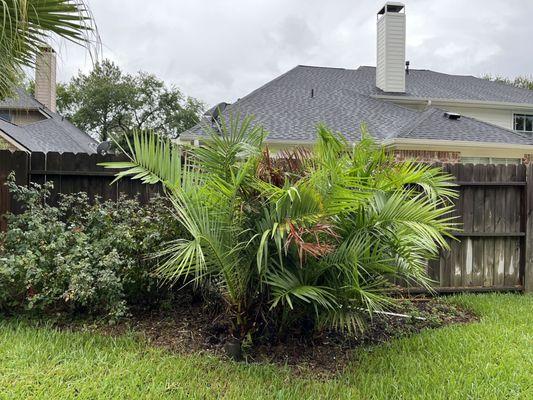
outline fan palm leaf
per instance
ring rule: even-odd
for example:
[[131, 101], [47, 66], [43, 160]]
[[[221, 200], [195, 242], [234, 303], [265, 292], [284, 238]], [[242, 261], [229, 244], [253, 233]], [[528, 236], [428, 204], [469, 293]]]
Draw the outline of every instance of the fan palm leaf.
[[98, 43], [98, 35], [89, 9], [82, 0], [0, 0], [0, 71], [0, 99], [13, 95], [13, 88], [23, 74], [23, 67], [30, 67], [34, 65], [35, 57], [40, 53], [42, 48], [49, 46], [50, 42], [56, 38], [61, 38], [89, 48]]

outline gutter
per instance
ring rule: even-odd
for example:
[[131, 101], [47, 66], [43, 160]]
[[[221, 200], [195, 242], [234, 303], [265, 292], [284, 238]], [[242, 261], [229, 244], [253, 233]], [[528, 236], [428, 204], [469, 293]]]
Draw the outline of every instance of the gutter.
[[460, 106], [464, 107], [487, 108], [510, 109], [514, 110], [519, 109], [529, 110], [533, 109], [533, 104], [529, 103], [500, 102], [476, 100], [454, 99], [431, 98], [415, 97], [406, 97], [386, 95], [371, 95], [372, 98], [391, 101], [399, 103], [409, 104], [426, 105], [429, 103], [435, 106], [441, 105]]
[[399, 138], [394, 138], [392, 139], [386, 139], [381, 141], [381, 145], [390, 146], [405, 144], [403, 145], [414, 145], [418, 146], [423, 145], [435, 146], [450, 147], [476, 148], [521, 150], [533, 151], [533, 145], [504, 143], [484, 142], [461, 141], [451, 140], [419, 139]]

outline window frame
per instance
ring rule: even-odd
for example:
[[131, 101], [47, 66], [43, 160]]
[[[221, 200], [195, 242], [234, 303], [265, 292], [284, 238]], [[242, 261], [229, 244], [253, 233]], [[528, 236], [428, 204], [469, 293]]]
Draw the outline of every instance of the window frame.
[[[13, 120], [13, 116], [10, 111], [11, 110], [0, 110], [0, 119], [11, 123]], [[7, 119], [4, 117], [7, 116]]]
[[[533, 134], [533, 114], [519, 113], [513, 113], [513, 130], [517, 132], [528, 133]], [[523, 119], [522, 125], [523, 129], [517, 129], [517, 117], [522, 117]], [[526, 130], [528, 118], [529, 119], [531, 120], [531, 130]]]

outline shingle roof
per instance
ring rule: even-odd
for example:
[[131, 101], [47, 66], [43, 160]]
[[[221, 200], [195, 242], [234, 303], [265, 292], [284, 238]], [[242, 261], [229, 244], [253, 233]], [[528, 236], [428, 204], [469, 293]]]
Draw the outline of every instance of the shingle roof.
[[464, 116], [457, 120], [448, 119], [444, 115], [445, 111], [436, 107], [431, 107], [420, 113], [420, 117], [411, 124], [406, 125], [395, 137], [400, 138], [410, 138], [436, 140], [470, 141], [475, 142], [482, 142], [509, 143], [529, 145], [533, 144], [533, 139], [527, 136], [472, 118]]
[[0, 130], [6, 134], [29, 151], [52, 152], [58, 152], [62, 153], [67, 152], [92, 154], [96, 152], [97, 142], [85, 133], [72, 126], [67, 120], [60, 122], [54, 118], [50, 118], [26, 125], [22, 126], [15, 125], [0, 119]]
[[[365, 122], [371, 134], [378, 139], [409, 138], [528, 144], [533, 144], [533, 140], [509, 130], [471, 118], [462, 117], [458, 120], [443, 118], [444, 111], [434, 107], [419, 111], [394, 104], [375, 97], [386, 93], [375, 87], [375, 67], [361, 67], [355, 70], [321, 67], [298, 66], [249, 94], [227, 108], [224, 114], [235, 113], [255, 116], [255, 124], [261, 124], [269, 133], [268, 141], [313, 141], [315, 137], [315, 128], [318, 123], [323, 123], [333, 130], [342, 132], [351, 140], [357, 140], [360, 135], [360, 124]], [[533, 92], [469, 76], [453, 76], [425, 70], [411, 70], [407, 78], [406, 93], [397, 96], [417, 98], [440, 99], [453, 99], [513, 102], [533, 105]], [[201, 126], [195, 126], [183, 136], [202, 134]]]
[[361, 79], [372, 84], [367, 93], [376, 95], [383, 94], [405, 97], [435, 99], [498, 102], [526, 104], [533, 104], [533, 91], [519, 88], [505, 84], [471, 76], [457, 75], [453, 75], [427, 70], [421, 70], [411, 69], [408, 75], [406, 73], [406, 93], [386, 93], [374, 86], [375, 78], [375, 67], [363, 66], [358, 69]]
[[40, 110], [48, 116], [49, 118], [25, 125], [21, 126], [15, 125], [0, 118], [0, 130], [6, 134], [29, 151], [52, 152], [65, 153], [63, 152], [84, 153], [91, 154], [96, 152], [97, 141], [76, 127], [60, 115], [47, 109], [45, 106], [21, 89], [17, 89], [17, 96], [11, 99], [7, 99], [0, 101], [0, 109], [21, 110]]
[[15, 91], [15, 96], [12, 98], [0, 99], [0, 109], [25, 110], [29, 110], [42, 108], [44, 106], [32, 96], [27, 93], [26, 91], [21, 88], [17, 88]]

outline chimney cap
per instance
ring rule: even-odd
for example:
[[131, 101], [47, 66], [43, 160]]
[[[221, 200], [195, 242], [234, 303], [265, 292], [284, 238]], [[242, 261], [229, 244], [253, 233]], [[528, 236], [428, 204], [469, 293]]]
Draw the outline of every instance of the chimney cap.
[[392, 2], [386, 2], [384, 6], [378, 11], [378, 15], [382, 15], [388, 12], [396, 13], [400, 13], [401, 11], [405, 9], [405, 4], [404, 4], [400, 2], [394, 2], [390, 1]]

